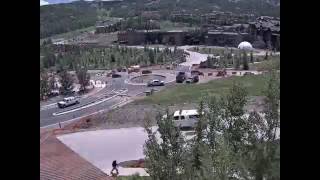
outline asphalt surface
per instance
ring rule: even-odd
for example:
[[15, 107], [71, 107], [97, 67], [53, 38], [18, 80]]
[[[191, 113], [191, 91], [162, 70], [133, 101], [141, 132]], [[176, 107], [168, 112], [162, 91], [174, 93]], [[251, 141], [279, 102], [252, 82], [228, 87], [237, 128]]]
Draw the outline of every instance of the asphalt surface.
[[[109, 78], [105, 77], [104, 79], [108, 82], [106, 87], [95, 93], [91, 95], [84, 98], [80, 98], [80, 104], [71, 106], [63, 109], [58, 108], [56, 104], [54, 104], [44, 107], [43, 105], [40, 109], [40, 127], [45, 127], [54, 124], [60, 123], [77, 118], [91, 114], [101, 110], [105, 110], [107, 111], [111, 109], [113, 105], [122, 102], [127, 98], [133, 97], [143, 93], [151, 89], [151, 87], [147, 87], [144, 85], [133, 85], [125, 83], [125, 80], [129, 78], [129, 74], [128, 76], [127, 73], [121, 73], [123, 77], [119, 78]], [[94, 105], [89, 107], [83, 108], [79, 108], [92, 103], [96, 102], [98, 103]], [[125, 93], [120, 93], [124, 96], [116, 96], [116, 94], [125, 90]], [[166, 87], [153, 87], [153, 89], [160, 90]], [[62, 112], [67, 112], [63, 114], [58, 114]], [[110, 98], [109, 101], [105, 99]], [[74, 109], [78, 110], [70, 111]], [[100, 103], [100, 101], [104, 101]]]

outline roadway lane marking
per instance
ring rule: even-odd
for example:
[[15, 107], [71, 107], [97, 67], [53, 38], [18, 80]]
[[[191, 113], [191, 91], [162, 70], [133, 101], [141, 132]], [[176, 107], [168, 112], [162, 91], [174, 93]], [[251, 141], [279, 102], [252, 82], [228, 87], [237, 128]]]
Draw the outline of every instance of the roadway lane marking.
[[57, 103], [54, 103], [40, 107], [40, 111], [46, 110], [49, 109], [56, 107], [57, 107]]
[[[57, 103], [50, 103], [52, 104], [45, 105], [40, 107], [40, 111], [46, 110], [57, 107]], [[81, 99], [84, 98], [88, 98], [86, 97], [92, 96], [104, 89], [106, 87], [104, 87], [99, 89], [95, 92], [93, 92], [85, 95], [81, 97]]]
[[57, 116], [73, 112], [78, 111], [83, 109], [88, 108], [95, 105], [102, 103], [111, 99], [119, 95], [128, 91], [129, 90], [125, 90], [125, 91], [117, 93], [117, 94], [108, 98], [92, 103], [78, 108], [67, 111], [62, 112], [58, 113], [53, 113], [53, 116]]
[[[104, 109], [88, 114], [75, 118], [71, 119], [66, 121], [60, 122], [61, 126], [63, 126], [63, 124], [75, 121], [86, 117], [94, 115], [107, 111], [111, 110], [110, 106], [109, 108]], [[58, 129], [59, 127], [59, 123], [54, 123], [56, 124], [53, 124], [45, 126], [39, 127], [43, 129], [52, 127], [57, 126]], [[133, 100], [129, 100], [126, 102], [130, 102]]]
[[134, 101], [132, 100], [128, 99], [130, 100], [126, 99], [122, 101], [112, 106], [111, 105], [111, 109], [115, 109], [124, 105], [128, 103]]

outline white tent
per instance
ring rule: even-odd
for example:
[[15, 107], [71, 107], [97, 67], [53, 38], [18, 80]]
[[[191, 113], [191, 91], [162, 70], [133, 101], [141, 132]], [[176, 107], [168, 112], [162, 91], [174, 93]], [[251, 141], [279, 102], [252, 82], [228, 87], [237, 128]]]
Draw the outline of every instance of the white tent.
[[238, 45], [238, 49], [247, 50], [252, 50], [253, 48], [251, 44], [248, 42], [244, 41], [242, 42]]

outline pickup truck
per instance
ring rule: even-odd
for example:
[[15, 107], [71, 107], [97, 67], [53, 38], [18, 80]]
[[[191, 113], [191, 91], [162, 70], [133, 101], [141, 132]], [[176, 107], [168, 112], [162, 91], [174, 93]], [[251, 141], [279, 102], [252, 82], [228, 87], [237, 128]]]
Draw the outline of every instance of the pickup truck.
[[65, 98], [61, 101], [57, 103], [57, 104], [59, 108], [63, 108], [77, 104], [78, 104], [80, 103], [79, 98], [75, 97], [69, 97]]

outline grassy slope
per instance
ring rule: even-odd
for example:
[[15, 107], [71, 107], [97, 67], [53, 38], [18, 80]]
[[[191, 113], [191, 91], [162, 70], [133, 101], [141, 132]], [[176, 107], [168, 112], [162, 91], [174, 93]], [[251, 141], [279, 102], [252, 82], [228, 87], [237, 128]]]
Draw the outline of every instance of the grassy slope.
[[187, 103], [195, 103], [199, 101], [203, 96], [208, 95], [215, 95], [219, 96], [226, 93], [231, 86], [234, 82], [238, 82], [244, 85], [247, 89], [250, 96], [261, 96], [262, 92], [265, 87], [266, 79], [269, 75], [255, 75], [257, 76], [233, 77], [225, 79], [214, 80], [204, 84], [193, 84], [191, 85], [183, 84], [169, 88], [168, 88], [153, 95], [145, 98], [136, 102], [138, 104], [156, 104], [165, 105]]
[[46, 38], [40, 39], [40, 43], [45, 40], [50, 38], [53, 39], [61, 39], [59, 38], [67, 39], [75, 37], [81, 34], [82, 33], [91, 31], [95, 30], [95, 26], [92, 26], [88, 27], [71, 31], [68, 32], [55, 35]]
[[270, 71], [271, 69], [280, 70], [280, 56], [272, 56], [274, 57], [269, 57], [269, 60], [266, 60], [259, 63], [254, 64], [250, 64], [250, 69], [254, 69], [260, 71]]

